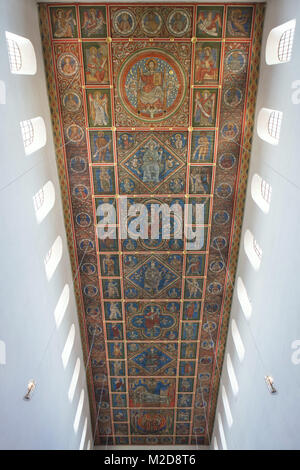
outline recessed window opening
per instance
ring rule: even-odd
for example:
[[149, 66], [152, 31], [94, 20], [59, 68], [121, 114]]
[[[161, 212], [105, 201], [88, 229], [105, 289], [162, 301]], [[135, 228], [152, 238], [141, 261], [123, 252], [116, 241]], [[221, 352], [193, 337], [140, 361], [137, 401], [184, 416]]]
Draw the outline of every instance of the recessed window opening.
[[227, 355], [227, 370], [231, 386], [233, 393], [236, 396], [238, 394], [239, 390], [239, 388], [237, 380], [233, 366], [230, 355], [228, 353]]
[[64, 287], [56, 306], [54, 312], [54, 316], [57, 329], [58, 328], [59, 328], [66, 312], [69, 303], [70, 295], [70, 289], [68, 284], [67, 283]]
[[246, 230], [244, 237], [244, 249], [247, 256], [252, 266], [257, 271], [260, 267], [261, 262], [262, 258], [262, 250], [258, 244], [250, 230]]
[[241, 278], [239, 277], [237, 281], [237, 296], [243, 312], [247, 320], [251, 317], [252, 311], [252, 306], [248, 296], [246, 288]]
[[225, 387], [222, 384], [222, 398], [225, 414], [227, 422], [229, 427], [231, 427], [233, 423], [233, 420], [231, 411], [227, 395]]
[[245, 348], [242, 340], [236, 323], [234, 319], [233, 318], [231, 325], [231, 330], [234, 343], [240, 362], [242, 362], [244, 358], [245, 354]]
[[58, 236], [50, 249], [45, 256], [44, 261], [46, 274], [48, 281], [50, 281], [56, 270], [60, 262], [62, 257], [63, 249], [62, 240], [60, 236]]
[[36, 117], [36, 118], [25, 120], [20, 122], [21, 131], [23, 140], [25, 154], [29, 155], [33, 153], [46, 145], [46, 130], [45, 123], [42, 117]]
[[66, 368], [68, 364], [72, 350], [74, 345], [75, 337], [75, 327], [73, 323], [70, 328], [66, 342], [61, 356], [62, 357], [63, 367]]
[[10, 70], [12, 74], [32, 75], [36, 74], [37, 68], [36, 56], [35, 53], [34, 48], [30, 40], [21, 36], [5, 31]]
[[85, 442], [87, 431], [87, 418], [85, 418], [84, 425], [83, 429], [80, 443], [79, 450], [83, 450]]
[[262, 108], [258, 114], [257, 123], [257, 132], [260, 138], [268, 143], [272, 145], [277, 145], [279, 144], [281, 128], [283, 116], [283, 113], [280, 111], [267, 108]]
[[287, 22], [272, 29], [269, 34], [266, 45], [266, 63], [269, 65], [273, 65], [286, 63], [291, 61], [296, 24], [296, 18]]
[[252, 178], [251, 185], [251, 195], [254, 201], [258, 206], [264, 213], [268, 213], [270, 208], [272, 193], [272, 189], [271, 185], [264, 180], [260, 175], [254, 174]]
[[49, 180], [33, 197], [33, 201], [37, 222], [40, 223], [42, 222], [54, 206], [55, 202], [55, 189], [53, 183]]
[[77, 408], [74, 421], [73, 426], [75, 433], [77, 433], [82, 413], [83, 406], [84, 402], [84, 391], [82, 388], [81, 392]]
[[218, 413], [218, 421], [219, 433], [222, 446], [223, 450], [227, 450], [227, 444], [226, 442], [224, 430], [222, 420], [220, 413]]
[[80, 370], [80, 360], [78, 357], [77, 359], [74, 370], [69, 388], [68, 395], [69, 401], [72, 402], [74, 397], [75, 392], [78, 381]]

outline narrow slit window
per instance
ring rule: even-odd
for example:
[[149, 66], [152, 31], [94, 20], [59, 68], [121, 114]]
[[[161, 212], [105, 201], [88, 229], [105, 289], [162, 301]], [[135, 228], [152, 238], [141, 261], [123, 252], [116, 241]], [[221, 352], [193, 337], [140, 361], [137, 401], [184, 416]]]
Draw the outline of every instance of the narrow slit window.
[[238, 394], [239, 390], [239, 388], [237, 380], [233, 366], [230, 355], [228, 353], [227, 355], [227, 370], [231, 386], [233, 393], [236, 396]]
[[77, 433], [79, 426], [80, 420], [82, 413], [84, 401], [84, 391], [82, 388], [81, 392], [77, 408], [74, 421], [73, 426], [75, 433]]
[[29, 155], [33, 153], [46, 145], [46, 130], [45, 123], [42, 117], [36, 117], [36, 118], [25, 120], [20, 122], [21, 132], [24, 146], [25, 154]]
[[62, 240], [60, 236], [58, 236], [50, 249], [45, 256], [44, 261], [46, 274], [48, 281], [50, 281], [56, 270], [60, 262], [62, 257], [63, 249]]
[[54, 316], [57, 329], [58, 328], [59, 328], [66, 312], [69, 303], [70, 295], [70, 289], [68, 284], [67, 283], [64, 287], [62, 292], [60, 296], [54, 311]]
[[2, 340], [0, 340], [0, 365], [5, 365], [6, 363], [6, 345], [4, 341]]
[[72, 402], [74, 397], [75, 392], [78, 381], [80, 370], [80, 360], [78, 357], [77, 359], [74, 370], [69, 388], [68, 395], [69, 401]]
[[49, 180], [33, 197], [33, 201], [37, 222], [40, 223], [42, 222], [54, 206], [55, 202], [55, 189], [53, 183]]
[[272, 196], [272, 189], [271, 185], [264, 180], [260, 175], [254, 174], [252, 178], [251, 185], [251, 194], [252, 198], [257, 205], [263, 212], [267, 214], [270, 209], [271, 200]]
[[269, 65], [273, 65], [285, 63], [290, 62], [292, 58], [292, 54], [293, 46], [296, 24], [296, 18], [287, 22], [272, 29], [269, 34], [266, 45], [266, 63]]
[[72, 350], [74, 345], [75, 337], [75, 328], [74, 324], [72, 324], [70, 329], [68, 335], [63, 351], [61, 357], [62, 357], [63, 367], [66, 368], [68, 364]]
[[257, 271], [260, 267], [261, 262], [262, 258], [262, 250], [257, 242], [254, 237], [250, 230], [246, 230], [244, 237], [244, 249], [247, 256], [252, 266]]
[[21, 36], [6, 31], [6, 39], [8, 55], [10, 70], [12, 74], [31, 75], [36, 74], [37, 68], [36, 56], [35, 53], [34, 48], [30, 40]]
[[248, 296], [246, 288], [241, 278], [239, 277], [237, 281], [237, 296], [243, 312], [247, 320], [251, 317], [252, 311], [252, 306]]
[[280, 111], [267, 108], [262, 108], [258, 114], [257, 125], [257, 132], [260, 138], [268, 143], [272, 145], [277, 145], [279, 144], [281, 128], [282, 124], [283, 117], [283, 113]]
[[224, 386], [222, 386], [222, 398], [225, 414], [227, 422], [229, 427], [231, 427], [233, 423], [233, 420], [231, 411], [228, 398], [227, 395], [226, 390]]
[[277, 141], [279, 141], [280, 132], [282, 120], [282, 112], [276, 111], [272, 111], [269, 117], [268, 126], [268, 131], [270, 136]]
[[290, 28], [284, 32], [281, 37], [279, 42], [278, 51], [278, 58], [280, 62], [288, 62], [291, 60], [292, 54], [293, 40], [294, 36], [295, 28]]
[[222, 420], [220, 413], [218, 413], [218, 425], [220, 438], [223, 450], [227, 450], [227, 442], [226, 442], [224, 430]]
[[234, 319], [233, 318], [231, 325], [231, 330], [234, 343], [240, 362], [242, 362], [244, 358], [245, 354], [245, 348], [242, 340], [236, 323]]
[[87, 431], [87, 418], [85, 418], [84, 425], [83, 429], [80, 443], [79, 450], [83, 450], [85, 442]]

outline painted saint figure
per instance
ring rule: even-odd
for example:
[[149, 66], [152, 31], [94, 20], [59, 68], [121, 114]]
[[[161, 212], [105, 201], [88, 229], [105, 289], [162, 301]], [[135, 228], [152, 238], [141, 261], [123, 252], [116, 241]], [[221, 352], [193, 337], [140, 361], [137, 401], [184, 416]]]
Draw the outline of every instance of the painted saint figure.
[[108, 102], [108, 98], [107, 94], [97, 91], [93, 94], [89, 94], [88, 97], [90, 108], [90, 113], [92, 121], [92, 126], [107, 126], [109, 122]]
[[218, 79], [217, 56], [217, 52], [216, 48], [213, 48], [209, 46], [204, 47], [204, 49], [200, 46], [196, 54], [195, 71], [195, 82], [200, 83], [207, 81], [212, 81], [216, 82]]
[[200, 10], [197, 20], [197, 28], [199, 35], [203, 34], [207, 34], [209, 36], [214, 37], [218, 37], [220, 34], [222, 26], [222, 18], [221, 14], [217, 11], [209, 10], [210, 11]]
[[101, 49], [95, 47], [91, 47], [88, 51], [87, 61], [86, 76], [87, 83], [105, 83], [108, 81], [107, 70], [107, 58]]
[[216, 95], [208, 90], [201, 91], [197, 91], [195, 95], [194, 112], [194, 120], [196, 124], [203, 125], [207, 123], [212, 126], [214, 122], [215, 117], [215, 113]]
[[143, 172], [143, 182], [150, 182], [159, 183], [160, 164], [161, 162], [163, 152], [162, 149], [158, 149], [158, 148], [154, 140], [150, 140], [145, 148], [146, 149], [144, 153], [142, 158], [143, 162], [141, 168]]
[[103, 14], [100, 9], [96, 10], [95, 8], [91, 8], [84, 12], [83, 17], [82, 31], [86, 37], [95, 37], [99, 35], [103, 35], [105, 31], [105, 19]]
[[149, 59], [146, 63], [146, 71], [141, 70], [141, 68], [138, 69], [138, 102], [137, 106], [138, 110], [149, 113], [152, 119], [156, 113], [161, 112], [166, 108], [166, 100], [165, 73], [161, 72], [157, 70], [157, 61], [154, 59]]
[[75, 32], [76, 22], [73, 16], [73, 10], [71, 9], [67, 10], [57, 9], [54, 15], [54, 38], [74, 37]]

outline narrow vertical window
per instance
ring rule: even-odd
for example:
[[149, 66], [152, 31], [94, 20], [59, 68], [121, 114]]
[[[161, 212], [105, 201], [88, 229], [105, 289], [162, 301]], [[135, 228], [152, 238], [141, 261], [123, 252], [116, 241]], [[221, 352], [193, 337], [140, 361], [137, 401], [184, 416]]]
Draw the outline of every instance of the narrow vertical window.
[[242, 340], [236, 323], [234, 319], [233, 319], [231, 323], [231, 330], [234, 343], [240, 362], [242, 362], [244, 358], [245, 354], [245, 348]]
[[62, 292], [60, 296], [54, 311], [54, 316], [57, 329], [60, 325], [63, 319], [69, 303], [70, 295], [70, 289], [68, 284], [67, 283], [64, 287]]
[[222, 420], [220, 413], [218, 413], [218, 425], [220, 438], [223, 450], [227, 450], [227, 444], [226, 442], [224, 430]]
[[8, 55], [10, 70], [12, 74], [32, 75], [36, 74], [37, 68], [36, 56], [35, 53], [34, 48], [30, 40], [21, 36], [6, 31], [6, 38]]
[[72, 350], [74, 345], [75, 337], [75, 328], [74, 324], [72, 324], [70, 329], [68, 335], [63, 351], [61, 357], [62, 357], [63, 367], [66, 368], [69, 361]]
[[80, 443], [79, 450], [83, 450], [85, 442], [87, 431], [87, 418], [85, 418], [84, 425], [83, 429]]
[[40, 223], [42, 222], [54, 206], [55, 200], [55, 191], [53, 183], [49, 180], [33, 197], [33, 203], [35, 211], [37, 222]]
[[73, 426], [75, 433], [77, 433], [83, 408], [84, 400], [84, 391], [82, 388], [81, 392], [77, 408], [74, 421]]
[[270, 208], [272, 193], [272, 186], [257, 174], [254, 174], [252, 178], [251, 185], [251, 195], [254, 201], [258, 206], [264, 213], [268, 213]]
[[252, 306], [248, 296], [246, 288], [241, 278], [239, 277], [237, 281], [237, 296], [243, 312], [247, 320], [251, 317], [252, 311]]
[[50, 249], [45, 256], [44, 261], [46, 274], [48, 281], [50, 281], [55, 272], [60, 261], [61, 261], [63, 250], [62, 240], [60, 236], [58, 236]]
[[279, 144], [281, 128], [283, 116], [283, 113], [280, 111], [266, 108], [262, 108], [258, 114], [257, 123], [257, 132], [260, 138], [265, 141], [273, 145], [277, 145]]
[[77, 359], [74, 370], [69, 388], [68, 395], [70, 402], [72, 402], [74, 397], [75, 392], [78, 381], [80, 370], [80, 360], [78, 357]]
[[269, 34], [266, 45], [266, 64], [271, 65], [286, 63], [291, 61], [294, 38], [296, 25], [296, 19], [287, 22], [272, 29]]
[[6, 363], [6, 345], [4, 341], [2, 340], [0, 340], [0, 365], [5, 365]]
[[25, 120], [20, 122], [21, 131], [24, 147], [25, 154], [29, 155], [33, 153], [43, 147], [46, 143], [46, 130], [45, 123], [42, 117], [36, 117], [36, 118]]
[[244, 237], [244, 249], [247, 256], [252, 266], [257, 271], [260, 267], [261, 262], [262, 258], [262, 250], [257, 242], [254, 237], [250, 230], [246, 230]]
[[224, 386], [222, 384], [222, 399], [225, 412], [226, 419], [229, 427], [231, 427], [233, 423], [233, 420], [231, 411], [227, 395], [226, 391]]
[[236, 376], [234, 370], [230, 355], [228, 353], [227, 355], [227, 370], [230, 382], [232, 389], [234, 395], [237, 395], [239, 390], [239, 388]]

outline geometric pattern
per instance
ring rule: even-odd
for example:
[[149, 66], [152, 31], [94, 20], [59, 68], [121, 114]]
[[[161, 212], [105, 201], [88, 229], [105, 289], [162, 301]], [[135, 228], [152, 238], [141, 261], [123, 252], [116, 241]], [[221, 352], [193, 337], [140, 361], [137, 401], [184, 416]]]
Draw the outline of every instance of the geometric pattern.
[[[41, 28], [58, 170], [86, 364], [95, 443], [105, 445], [185, 445], [210, 443], [228, 324], [239, 241], [252, 135], [264, 10], [264, 5], [188, 4], [182, 6], [138, 4], [112, 5], [108, 3], [78, 4], [40, 4]], [[127, 196], [127, 210], [134, 203], [175, 205], [182, 209], [189, 203], [192, 217], [184, 218], [182, 228], [175, 212], [171, 214], [171, 239], [164, 239], [162, 224], [157, 238], [97, 240], [98, 209], [107, 201], [119, 207], [123, 196]], [[201, 237], [195, 251], [181, 234], [185, 228], [192, 230], [200, 226]], [[111, 230], [120, 233], [119, 216]], [[202, 205], [201, 218], [196, 213], [196, 204]]]

